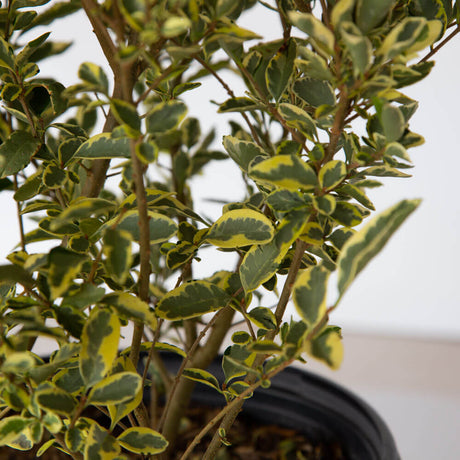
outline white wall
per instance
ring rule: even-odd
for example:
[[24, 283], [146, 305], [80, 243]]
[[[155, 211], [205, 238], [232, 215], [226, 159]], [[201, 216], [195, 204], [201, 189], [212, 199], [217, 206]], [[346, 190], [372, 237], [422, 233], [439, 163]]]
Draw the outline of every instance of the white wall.
[[[456, 339], [460, 339], [460, 294], [456, 284], [459, 272], [457, 268], [460, 251], [458, 232], [460, 221], [460, 206], [456, 191], [456, 185], [460, 168], [460, 135], [458, 111], [460, 96], [458, 89], [458, 53], [460, 42], [459, 36], [437, 55], [437, 65], [426, 81], [409, 88], [405, 93], [422, 102], [411, 123], [412, 130], [424, 135], [426, 144], [410, 151], [416, 166], [413, 179], [388, 179], [384, 188], [373, 191], [370, 195], [379, 211], [403, 198], [421, 197], [424, 203], [390, 242], [382, 254], [377, 257], [357, 280], [346, 295], [338, 311], [333, 314], [333, 321], [347, 330], [357, 332], [374, 332]], [[78, 36], [71, 54], [64, 65], [59, 58], [44, 61], [40, 67], [42, 76], [58, 76], [66, 84], [76, 83], [78, 63], [87, 60], [102, 64], [105, 60], [92, 41], [92, 33], [84, 17], [75, 15], [52, 29], [56, 41], [67, 39], [69, 31]], [[1, 193], [0, 206], [3, 223], [0, 227], [0, 263], [4, 263], [4, 256], [17, 242], [17, 220], [15, 216], [15, 204], [10, 194]], [[278, 26], [272, 19], [261, 17], [265, 10], [260, 7], [246, 17], [244, 23], [247, 27], [269, 37], [276, 37]], [[199, 196], [224, 196], [233, 189], [227, 168], [209, 184], [198, 191]], [[218, 122], [214, 106], [202, 104], [203, 111], [200, 116], [206, 127]], [[216, 95], [209, 96], [219, 101], [227, 99], [225, 93], [216, 84]], [[190, 95], [190, 100], [201, 99], [200, 94]]]

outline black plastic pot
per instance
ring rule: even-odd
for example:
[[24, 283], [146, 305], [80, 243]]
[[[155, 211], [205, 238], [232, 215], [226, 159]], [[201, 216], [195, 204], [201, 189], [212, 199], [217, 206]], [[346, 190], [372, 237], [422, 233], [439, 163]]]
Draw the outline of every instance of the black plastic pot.
[[[306, 371], [291, 367], [274, 377], [270, 388], [256, 390], [252, 398], [245, 401], [243, 412], [263, 424], [276, 422], [277, 425], [298, 430], [305, 434], [307, 439], [316, 443], [339, 443], [347, 460], [401, 460], [391, 433], [381, 417], [363, 400], [349, 391], [329, 380]], [[222, 396], [205, 385], [197, 384], [192, 397], [193, 401], [198, 404], [217, 406], [225, 404]], [[172, 370], [177, 370], [182, 358], [176, 356], [167, 356], [166, 365]], [[219, 379], [223, 377], [220, 360], [216, 360], [208, 370]]]

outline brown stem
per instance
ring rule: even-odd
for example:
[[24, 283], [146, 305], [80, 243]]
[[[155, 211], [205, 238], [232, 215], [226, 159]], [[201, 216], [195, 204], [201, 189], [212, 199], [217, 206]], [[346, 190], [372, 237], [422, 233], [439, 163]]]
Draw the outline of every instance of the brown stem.
[[436, 46], [426, 55], [418, 62], [424, 62], [431, 58], [434, 54], [435, 54], [448, 42], [457, 35], [460, 31], [460, 26], [458, 25], [457, 24], [457, 28], [449, 35], [442, 41]]
[[[295, 280], [296, 279], [307, 244], [301, 240], [297, 240], [294, 257], [292, 262], [275, 312], [275, 316], [277, 320], [277, 327], [274, 331], [269, 331], [266, 336], [266, 340], [273, 340], [277, 333], [281, 324], [287, 304], [289, 300]], [[219, 426], [227, 432], [233, 424], [243, 405], [245, 399], [241, 399], [238, 404], [234, 404], [230, 411], [229, 409]], [[204, 459], [214, 459], [217, 451], [221, 444], [221, 440], [218, 431], [216, 431], [207, 449]], [[263, 355], [259, 355], [252, 366], [254, 369], [262, 365], [266, 357]], [[253, 375], [246, 377], [246, 382], [252, 385], [256, 377]]]
[[[226, 91], [228, 95], [232, 98], [236, 97], [234, 92], [228, 85], [220, 76], [217, 72], [202, 59], [196, 54], [195, 58], [202, 66], [211, 73], [222, 86]], [[262, 144], [258, 134], [253, 125], [250, 121], [249, 118], [245, 112], [240, 112], [247, 125], [250, 130], [254, 140], [258, 145], [262, 147]]]
[[337, 146], [339, 140], [344, 128], [345, 124], [345, 120], [349, 112], [350, 101], [348, 97], [348, 93], [347, 89], [345, 85], [343, 85], [340, 91], [340, 96], [337, 111], [334, 118], [334, 122], [330, 134], [330, 139], [326, 149], [326, 153], [322, 163], [325, 163], [333, 159]]
[[[24, 229], [23, 220], [21, 212], [21, 203], [18, 201], [16, 201], [17, 212], [18, 222], [20, 233], [21, 248], [25, 253], [26, 249], [25, 236]], [[17, 175], [14, 175], [14, 189], [16, 192], [18, 188]]]
[[[206, 425], [194, 439], [182, 456], [179, 460], [185, 460], [189, 457], [191, 453], [201, 440], [222, 418], [235, 411], [235, 407], [241, 407], [245, 397], [249, 395], [262, 384], [262, 379], [252, 384], [243, 392], [228, 404]], [[264, 376], [264, 379], [270, 379], [282, 371], [293, 362], [295, 358], [291, 358], [291, 359], [281, 364], [281, 365]], [[214, 460], [216, 457], [216, 451], [211, 451], [208, 449], [202, 458], [205, 460]], [[219, 444], [217, 448], [220, 446], [220, 438], [218, 434]], [[235, 412], [239, 413], [239, 409]]]
[[[139, 216], [139, 225], [140, 265], [140, 270], [138, 282], [138, 297], [145, 302], [149, 303], [149, 281], [151, 269], [150, 264], [150, 235], [149, 220], [146, 196], [143, 174], [143, 166], [135, 152], [135, 141], [131, 139], [131, 157], [133, 168], [133, 179]], [[130, 358], [136, 368], [137, 365], [143, 333], [143, 323], [137, 321], [135, 324], [130, 354]]]
[[[220, 312], [219, 321], [216, 321], [204, 346], [197, 350], [190, 363], [190, 367], [206, 369], [217, 355], [223, 341], [231, 326], [235, 310], [228, 305]], [[194, 386], [194, 382], [184, 378], [179, 382], [175, 391], [175, 396], [170, 405], [168, 413], [165, 419], [162, 433], [172, 446], [176, 438], [180, 420], [188, 406], [189, 402]]]
[[304, 253], [307, 246], [307, 243], [302, 240], [297, 239], [295, 251], [292, 262], [289, 269], [287, 277], [285, 281], [281, 295], [276, 308], [275, 315], [277, 322], [277, 326], [276, 330], [271, 331], [267, 334], [271, 336], [266, 338], [272, 341], [278, 332], [282, 322], [289, 299], [291, 295], [292, 289], [299, 271]]
[[115, 76], [119, 71], [119, 64], [116, 58], [117, 54], [117, 48], [112, 40], [108, 31], [100, 16], [100, 6], [92, 0], [82, 0], [82, 6], [87, 16], [91, 23], [94, 32], [97, 38], [103, 52]]

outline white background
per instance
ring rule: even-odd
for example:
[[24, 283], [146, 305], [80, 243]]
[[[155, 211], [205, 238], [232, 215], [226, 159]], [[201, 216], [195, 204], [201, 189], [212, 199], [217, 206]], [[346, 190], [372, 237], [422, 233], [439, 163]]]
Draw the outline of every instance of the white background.
[[[460, 132], [458, 112], [460, 101], [458, 82], [460, 37], [457, 37], [437, 54], [437, 65], [425, 81], [408, 88], [405, 93], [421, 103], [411, 122], [411, 129], [425, 137], [426, 144], [408, 151], [416, 166], [412, 171], [415, 177], [408, 179], [385, 179], [386, 186], [369, 193], [377, 209], [382, 210], [403, 198], [423, 198], [423, 204], [398, 232], [381, 254], [371, 263], [350, 288], [337, 312], [333, 316], [333, 321], [348, 331], [450, 339], [460, 339], [460, 292], [457, 285], [458, 275], [460, 207], [457, 190], [458, 174], [460, 170]], [[51, 38], [57, 41], [68, 41], [70, 36], [76, 37], [72, 50], [64, 61], [59, 57], [45, 61], [40, 65], [42, 77], [53, 76], [67, 85], [78, 82], [77, 71], [79, 63], [90, 60], [104, 66], [104, 59], [95, 42], [89, 25], [83, 16], [74, 15], [53, 27]], [[187, 99], [200, 109], [192, 114], [201, 118], [204, 127], [217, 126], [220, 137], [228, 126], [222, 117], [216, 114], [216, 106], [205, 102], [205, 98], [223, 101], [228, 97], [217, 84], [209, 85], [207, 80], [205, 90], [191, 92]], [[208, 182], [196, 183], [198, 197], [224, 198], [232, 193], [235, 200], [243, 197], [234, 194], [235, 182], [239, 180], [238, 173], [226, 162], [211, 170], [213, 176]], [[0, 263], [4, 263], [4, 257], [18, 242], [15, 203], [10, 193], [1, 193], [0, 200], [2, 223], [0, 230]], [[268, 15], [262, 6], [247, 14], [242, 24], [268, 38], [279, 38], [279, 25], [275, 15]], [[198, 211], [205, 206], [198, 204]]]

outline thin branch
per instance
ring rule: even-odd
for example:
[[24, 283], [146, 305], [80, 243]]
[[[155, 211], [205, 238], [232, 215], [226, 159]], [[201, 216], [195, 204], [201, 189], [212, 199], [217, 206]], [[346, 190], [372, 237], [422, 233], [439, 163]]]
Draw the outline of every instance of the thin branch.
[[[25, 234], [24, 230], [23, 219], [21, 212], [21, 203], [18, 201], [16, 201], [17, 212], [18, 222], [20, 233], [21, 248], [25, 253], [26, 249]], [[13, 179], [14, 181], [14, 188], [15, 192], [16, 192], [18, 188], [17, 175], [15, 174]]]
[[170, 406], [174, 398], [175, 393], [180, 380], [185, 369], [192, 357], [199, 344], [208, 331], [216, 322], [224, 310], [224, 308], [221, 308], [206, 325], [204, 329], [200, 333], [192, 346], [188, 351], [186, 356], [183, 360], [181, 366], [175, 376], [175, 378], [170, 391], [168, 397], [163, 413], [158, 426], [159, 431], [163, 428], [165, 421], [167, 417]]
[[[212, 429], [214, 428], [221, 419], [232, 411], [237, 407], [240, 406], [245, 397], [249, 395], [261, 385], [263, 380], [270, 379], [282, 371], [296, 359], [292, 358], [270, 372], [261, 379], [251, 385], [223, 408], [200, 432], [193, 440], [184, 453], [180, 458], [180, 460], [186, 460], [205, 435]], [[214, 453], [210, 453], [207, 451], [203, 457], [203, 460], [211, 460], [215, 459]]]
[[266, 337], [271, 341], [278, 332], [281, 325], [288, 302], [291, 295], [292, 289], [299, 271], [304, 253], [307, 247], [307, 243], [302, 240], [298, 239], [296, 243], [296, 247], [292, 262], [290, 266], [288, 274], [284, 284], [282, 292], [275, 311], [275, 317], [277, 321], [277, 329], [268, 333], [273, 337]]
[[447, 43], [453, 38], [460, 32], [460, 25], [457, 25], [457, 28], [449, 35], [436, 46], [426, 55], [419, 61], [421, 63], [426, 61], [432, 57], [435, 54]]
[[[210, 72], [223, 87], [231, 98], [236, 98], [235, 94], [229, 86], [220, 76], [217, 72], [202, 59], [196, 54], [195, 58], [204, 68]], [[262, 147], [261, 141], [257, 132], [252, 124], [249, 119], [246, 113], [242, 112], [241, 111], [241, 115], [245, 121], [248, 126], [255, 141], [258, 145]]]
[[117, 54], [117, 48], [111, 38], [107, 28], [101, 19], [100, 14], [100, 6], [92, 0], [82, 0], [82, 6], [93, 27], [94, 32], [100, 44], [102, 50], [114, 74], [119, 73], [119, 64], [116, 58]]

